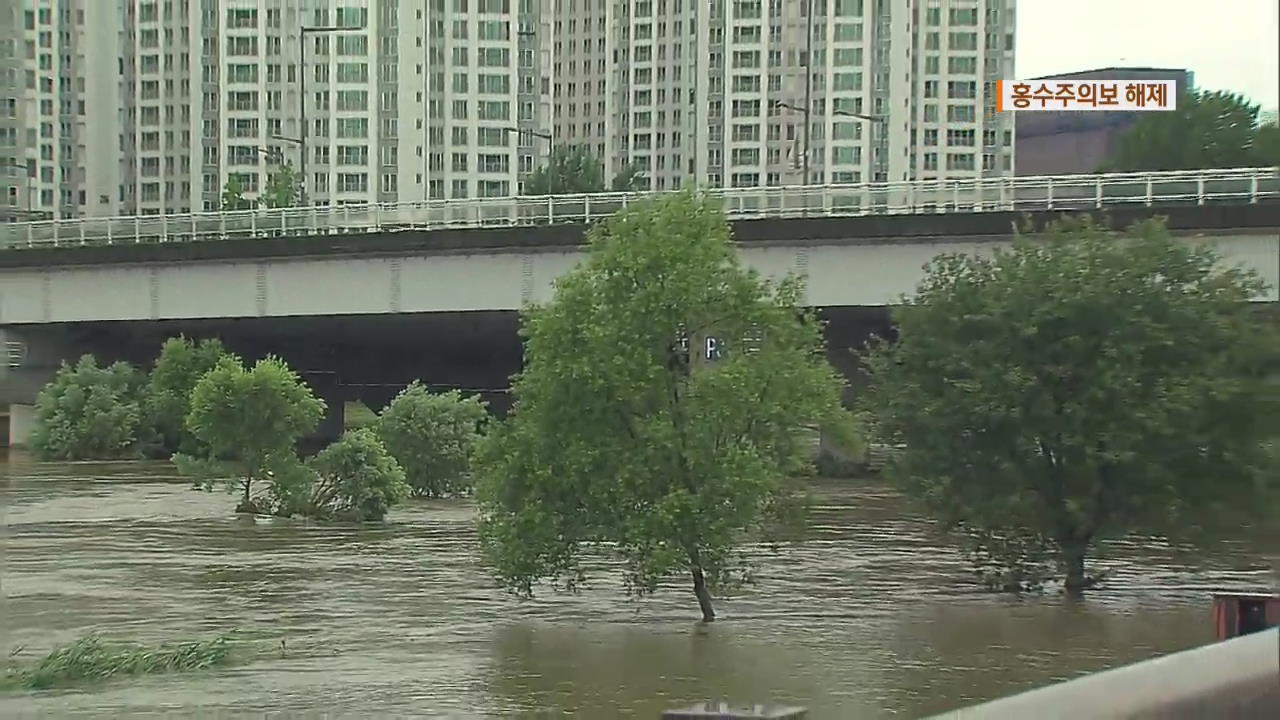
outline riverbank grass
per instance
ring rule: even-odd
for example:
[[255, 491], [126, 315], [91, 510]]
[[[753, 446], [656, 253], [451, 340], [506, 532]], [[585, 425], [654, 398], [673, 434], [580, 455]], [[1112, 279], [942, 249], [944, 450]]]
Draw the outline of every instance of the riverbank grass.
[[10, 667], [2, 683], [6, 686], [38, 690], [105, 681], [116, 677], [198, 671], [230, 664], [231, 658], [228, 637], [224, 635], [212, 639], [187, 641], [151, 647], [109, 643], [94, 635], [81, 638], [69, 645], [56, 648], [38, 662], [26, 667]]

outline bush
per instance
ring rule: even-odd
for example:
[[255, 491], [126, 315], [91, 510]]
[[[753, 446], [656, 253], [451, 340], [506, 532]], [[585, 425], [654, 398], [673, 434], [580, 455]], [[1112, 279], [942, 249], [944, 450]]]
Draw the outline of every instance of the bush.
[[295, 488], [273, 487], [279, 484], [298, 484], [300, 476], [295, 448], [296, 440], [315, 429], [324, 411], [325, 403], [315, 397], [305, 383], [281, 360], [270, 356], [247, 370], [237, 358], [228, 356], [219, 361], [215, 368], [204, 374], [193, 390], [187, 426], [195, 437], [207, 445], [209, 451], [203, 456], [181, 456], [177, 459], [180, 470], [196, 476], [203, 487], [209, 488], [217, 478], [227, 479], [231, 487], [239, 487], [243, 495], [237, 509], [241, 512], [262, 512], [264, 506], [253, 497], [253, 483], [259, 480], [271, 483], [274, 500], [293, 495]]
[[146, 413], [149, 423], [155, 428], [160, 448], [167, 454], [181, 452], [189, 454], [201, 452], [201, 444], [186, 427], [186, 418], [190, 410], [191, 394], [202, 376], [217, 365], [220, 360], [229, 354], [218, 339], [208, 339], [197, 342], [180, 335], [165, 342], [151, 372], [146, 397]]
[[311, 517], [332, 519], [336, 518], [367, 521], [382, 520], [390, 507], [394, 506], [409, 494], [404, 471], [386, 449], [373, 431], [367, 428], [346, 432], [341, 439], [331, 444], [312, 459], [310, 466], [314, 473], [302, 513]]
[[488, 418], [485, 404], [475, 397], [464, 398], [459, 392], [432, 393], [419, 383], [415, 382], [399, 394], [381, 413], [374, 427], [385, 448], [404, 470], [409, 487], [416, 496], [439, 497], [465, 492], [470, 484], [469, 474], [471, 455]]
[[35, 425], [31, 440], [33, 449], [43, 458], [63, 460], [116, 459], [135, 455], [142, 415], [141, 405], [143, 376], [127, 363], [119, 362], [100, 368], [92, 355], [83, 355], [74, 367], [63, 364], [52, 381], [41, 390], [37, 399]]

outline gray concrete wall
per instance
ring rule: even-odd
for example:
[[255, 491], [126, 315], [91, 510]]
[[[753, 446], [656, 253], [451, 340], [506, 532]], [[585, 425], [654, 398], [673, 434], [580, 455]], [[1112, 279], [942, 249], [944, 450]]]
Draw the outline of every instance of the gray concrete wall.
[[28, 446], [31, 433], [34, 427], [34, 407], [27, 404], [9, 404], [8, 409], [8, 416], [9, 420], [8, 427], [8, 447], [23, 448]]
[[1050, 720], [1055, 718], [1102, 720], [1233, 718], [1244, 720], [1280, 718], [1280, 631], [1272, 629], [1065, 682], [989, 703], [937, 716], [934, 720]]
[[[304, 257], [222, 262], [202, 262], [14, 268], [0, 271], [0, 325], [138, 320], [511, 310], [551, 298], [553, 281], [583, 259], [578, 249], [565, 248], [542, 251], [517, 250], [465, 254], [453, 252], [409, 256], [325, 258]], [[922, 276], [922, 266], [939, 253], [985, 253], [1009, 241], [1001, 238], [935, 239], [929, 241], [758, 245], [740, 247], [742, 260], [767, 276], [778, 277], [794, 271], [808, 276], [808, 303], [817, 306], [883, 306], [912, 291]], [[1265, 300], [1275, 301], [1280, 280], [1280, 237], [1272, 230], [1264, 233], [1218, 232], [1209, 238], [1228, 262], [1256, 269], [1272, 287]]]

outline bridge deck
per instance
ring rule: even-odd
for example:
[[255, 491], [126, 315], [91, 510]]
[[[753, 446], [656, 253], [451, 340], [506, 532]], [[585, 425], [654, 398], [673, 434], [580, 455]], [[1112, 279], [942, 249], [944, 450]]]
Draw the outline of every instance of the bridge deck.
[[[1177, 204], [1252, 203], [1280, 197], [1280, 168], [1244, 168], [1142, 173], [967, 179], [843, 185], [719, 189], [706, 191], [721, 201], [732, 220], [856, 217], [871, 215], [951, 214], [1098, 209]], [[365, 205], [347, 205], [107, 218], [85, 218], [0, 225], [0, 249], [176, 242], [273, 237], [312, 237], [321, 235], [516, 227], [589, 223], [618, 211], [645, 195], [636, 193], [602, 193], [582, 195], [462, 199]]]

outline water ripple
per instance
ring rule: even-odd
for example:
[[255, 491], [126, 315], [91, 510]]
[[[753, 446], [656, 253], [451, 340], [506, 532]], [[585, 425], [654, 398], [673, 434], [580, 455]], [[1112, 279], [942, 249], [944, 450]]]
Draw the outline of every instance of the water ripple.
[[760, 562], [757, 584], [717, 600], [723, 623], [700, 627], [687, 580], [672, 579], [653, 598], [625, 599], [616, 563], [597, 562], [595, 580], [577, 595], [545, 593], [521, 602], [497, 587], [479, 561], [471, 503], [415, 502], [396, 510], [385, 526], [327, 526], [289, 520], [246, 521], [231, 515], [232, 496], [195, 491], [163, 464], [0, 464], [0, 498], [5, 516], [2, 650], [22, 646], [27, 657], [92, 630], [150, 643], [235, 629], [270, 651], [250, 665], [208, 674], [143, 679], [80, 691], [0, 697], [0, 716], [139, 717], [464, 717], [509, 716], [656, 717], [662, 709], [711, 697], [806, 704], [817, 718], [914, 717], [1208, 641], [1207, 593], [1214, 589], [1266, 587], [1273, 580], [1264, 550], [1276, 548], [1274, 537], [1225, 540], [1209, 550], [1174, 546], [1148, 538], [1131, 538], [1106, 545], [1097, 564], [1112, 573], [1110, 584], [1081, 605], [1050, 596], [1019, 599], [979, 593], [961, 558], [890, 490], [875, 486], [829, 483], [815, 486], [810, 528], [804, 540], [773, 554], [764, 546], [746, 550]]

